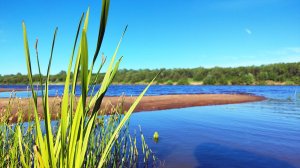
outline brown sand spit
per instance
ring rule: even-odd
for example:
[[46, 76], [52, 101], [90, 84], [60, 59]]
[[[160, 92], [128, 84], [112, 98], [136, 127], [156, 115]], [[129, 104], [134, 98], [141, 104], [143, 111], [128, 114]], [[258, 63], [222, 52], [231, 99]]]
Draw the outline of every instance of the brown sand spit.
[[[144, 96], [135, 110], [135, 112], [160, 110], [181, 108], [197, 106], [217, 105], [228, 104], [234, 104], [239, 103], [261, 101], [266, 99], [263, 97], [250, 95], [236, 94], [194, 94], [190, 95], [172, 95], [150, 96]], [[8, 119], [12, 122], [15, 122], [18, 117], [17, 111], [21, 110], [25, 113], [24, 117], [26, 121], [29, 109], [33, 106], [29, 99], [13, 99], [10, 103], [11, 109], [11, 113]], [[105, 97], [102, 104], [101, 109], [107, 109], [107, 111], [110, 111], [111, 107], [123, 102], [123, 107], [126, 111], [134, 101], [137, 97]], [[56, 97], [49, 98], [50, 110], [52, 113], [52, 118], [57, 118], [59, 115], [61, 98]], [[9, 103], [9, 99], [5, 98], [0, 99], [0, 118], [3, 118], [6, 112]], [[41, 97], [38, 100], [38, 110], [42, 118], [42, 108]]]

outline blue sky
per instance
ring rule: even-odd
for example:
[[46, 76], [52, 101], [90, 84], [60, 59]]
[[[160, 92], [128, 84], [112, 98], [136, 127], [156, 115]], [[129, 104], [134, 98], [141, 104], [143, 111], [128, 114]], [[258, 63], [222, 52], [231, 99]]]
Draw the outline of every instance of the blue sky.
[[[283, 62], [300, 62], [300, 0], [294, 0], [174, 0], [170, 1], [164, 0], [111, 0], [110, 12], [107, 30], [101, 51], [110, 59], [126, 24], [130, 25], [118, 55], [124, 57], [121, 68], [134, 69], [177, 68], [212, 67], [216, 66], [229, 67], [265, 64]], [[19, 1], [15, 0], [0, 0], [0, 74], [8, 74], [20, 72], [26, 74], [26, 69], [23, 45], [21, 21], [24, 20], [27, 26], [31, 54], [34, 59], [34, 47], [35, 39], [39, 38], [39, 49], [42, 72], [46, 71], [54, 29], [58, 26], [58, 31], [52, 66], [52, 73], [57, 73], [62, 70], [66, 70], [71, 51], [78, 22], [81, 15], [90, 5], [90, 21], [88, 33], [89, 47], [89, 52], [93, 53], [95, 48], [98, 28], [101, 5], [101, 0], [75, 1], [64, 1], [56, 0], [48, 1], [26, 0]], [[37, 72], [35, 65], [33, 71]]]

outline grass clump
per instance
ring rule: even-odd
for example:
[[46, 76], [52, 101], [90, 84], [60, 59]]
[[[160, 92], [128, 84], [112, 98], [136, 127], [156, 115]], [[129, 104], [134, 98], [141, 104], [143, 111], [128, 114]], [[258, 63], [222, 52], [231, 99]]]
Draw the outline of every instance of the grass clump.
[[[25, 123], [21, 115], [16, 124], [10, 124], [9, 116], [12, 112], [9, 104], [4, 113], [8, 115], [2, 118], [0, 126], [1, 146], [0, 157], [1, 167], [94, 167], [137, 167], [140, 163], [136, 140], [136, 136], [132, 137], [128, 131], [129, 119], [133, 111], [153, 81], [146, 87], [129, 109], [128, 111], [124, 112], [121, 107], [115, 107], [113, 115], [107, 116], [98, 116], [99, 113], [105, 114], [99, 109], [104, 96], [108, 88], [112, 82], [118, 70], [122, 57], [116, 61], [116, 56], [127, 27], [125, 29], [110, 62], [103, 79], [99, 90], [95, 92], [94, 96], [88, 97], [88, 92], [92, 90], [97, 80], [91, 78], [95, 63], [98, 57], [104, 35], [107, 22], [110, 0], [103, 0], [102, 5], [100, 25], [98, 36], [97, 44], [91, 64], [89, 60], [87, 33], [89, 17], [89, 9], [82, 16], [79, 23], [71, 56], [66, 74], [63, 95], [61, 99], [60, 116], [60, 120], [54, 122], [51, 118], [51, 114], [48, 93], [51, 65], [56, 36], [58, 29], [55, 29], [47, 71], [45, 79], [41, 74], [37, 46], [37, 42], [35, 47], [36, 51], [36, 57], [39, 73], [39, 82], [40, 88], [44, 88], [42, 91], [42, 111], [43, 121], [40, 120], [40, 115], [38, 109], [38, 97], [33, 83], [32, 64], [28, 43], [26, 27], [24, 22], [22, 23], [25, 54], [28, 76], [32, 98], [30, 101], [32, 108], [33, 121], [30, 121], [31, 114], [27, 114], [29, 121]], [[143, 155], [144, 155], [142, 164], [148, 165], [151, 158], [153, 164], [156, 160], [154, 155], [145, 143], [143, 136], [141, 136], [142, 142]], [[76, 87], [78, 82], [80, 82], [81, 88], [81, 94], [79, 99], [76, 99], [75, 94]], [[106, 59], [102, 59], [101, 65], [97, 71], [97, 77]], [[78, 44], [77, 54], [74, 54]], [[23, 110], [18, 110], [19, 115]], [[82, 23], [84, 26], [80, 32]]]

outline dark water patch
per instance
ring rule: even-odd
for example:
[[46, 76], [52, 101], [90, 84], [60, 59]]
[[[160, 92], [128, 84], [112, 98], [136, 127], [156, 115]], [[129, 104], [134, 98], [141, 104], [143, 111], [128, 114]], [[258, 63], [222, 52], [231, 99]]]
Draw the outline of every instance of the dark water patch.
[[261, 155], [247, 151], [234, 148], [218, 144], [212, 143], [204, 143], [199, 145], [198, 145], [194, 151], [194, 155], [198, 162], [197, 168], [221, 168], [219, 167], [226, 168], [296, 168], [287, 162], [266, 156]]

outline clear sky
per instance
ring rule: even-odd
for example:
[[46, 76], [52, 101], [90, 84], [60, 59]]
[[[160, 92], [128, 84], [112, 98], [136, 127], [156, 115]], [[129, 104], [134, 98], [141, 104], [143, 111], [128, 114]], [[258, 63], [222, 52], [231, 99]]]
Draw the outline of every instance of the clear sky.
[[[300, 62], [300, 0], [294, 0], [111, 0], [110, 10], [107, 30], [101, 51], [110, 58], [113, 53], [122, 32], [127, 23], [129, 26], [118, 56], [124, 56], [121, 68], [133, 69], [178, 68], [210, 67], [219, 66], [225, 67], [234, 66], [257, 65], [282, 62]], [[20, 72], [26, 74], [26, 68], [23, 45], [21, 21], [24, 20], [27, 26], [31, 55], [34, 56], [34, 47], [35, 39], [39, 37], [39, 48], [42, 71], [46, 71], [54, 29], [58, 25], [58, 31], [53, 60], [52, 73], [57, 73], [62, 70], [66, 70], [80, 16], [90, 5], [90, 21], [88, 33], [89, 47], [89, 52], [93, 53], [95, 49], [101, 5], [101, 0], [74, 1], [56, 0], [47, 1], [27, 0], [0, 0], [0, 74], [8, 74]]]

